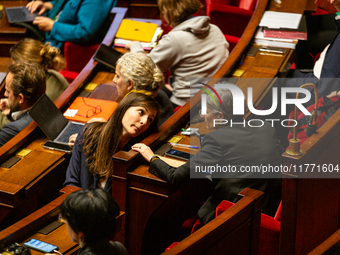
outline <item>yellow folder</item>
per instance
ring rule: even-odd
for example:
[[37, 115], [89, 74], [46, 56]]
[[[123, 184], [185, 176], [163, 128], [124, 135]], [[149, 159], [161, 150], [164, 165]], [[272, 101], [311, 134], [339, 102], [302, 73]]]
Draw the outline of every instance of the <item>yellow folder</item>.
[[116, 37], [128, 40], [146, 42], [151, 42], [151, 41], [156, 30], [158, 26], [157, 24], [153, 23], [141, 22], [132, 20], [124, 19], [123, 19], [121, 24], [117, 32]]

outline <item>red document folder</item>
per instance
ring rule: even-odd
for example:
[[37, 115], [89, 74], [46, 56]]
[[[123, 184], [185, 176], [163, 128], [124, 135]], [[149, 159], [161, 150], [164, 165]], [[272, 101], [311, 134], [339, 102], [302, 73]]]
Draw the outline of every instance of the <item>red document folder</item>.
[[72, 121], [76, 121], [86, 123], [91, 119], [94, 118], [103, 118], [107, 121], [109, 119], [116, 108], [118, 104], [117, 102], [105, 100], [91, 98], [77, 97], [67, 110], [77, 110], [77, 112], [73, 117], [69, 116], [65, 116], [68, 120]]
[[307, 40], [307, 27], [305, 18], [304, 15], [301, 19], [299, 26], [297, 29], [293, 29], [283, 28], [276, 29], [268, 28], [264, 27], [263, 30], [264, 37], [279, 38], [288, 39]]

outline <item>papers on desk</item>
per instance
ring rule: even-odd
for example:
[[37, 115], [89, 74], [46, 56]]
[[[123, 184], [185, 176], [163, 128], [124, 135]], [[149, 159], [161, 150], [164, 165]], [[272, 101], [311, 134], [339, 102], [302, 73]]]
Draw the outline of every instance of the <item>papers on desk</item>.
[[173, 167], [180, 167], [180, 166], [185, 164], [187, 162], [185, 162], [181, 160], [171, 159], [166, 157], [160, 156], [158, 157], [169, 165]]
[[266, 11], [263, 16], [259, 24], [259, 27], [255, 35], [255, 40], [254, 40], [256, 44], [265, 46], [272, 47], [288, 48], [295, 49], [298, 40], [307, 40], [307, 29], [305, 19], [301, 14], [280, 12]]
[[[286, 39], [307, 40], [307, 27], [305, 17], [301, 14], [280, 12], [266, 11], [263, 16], [259, 24], [260, 27], [263, 34], [258, 34], [256, 38], [263, 40], [278, 41], [282, 42], [281, 38], [282, 39]], [[275, 46], [277, 47], [284, 47], [285, 45], [281, 46]], [[263, 46], [264, 41], [261, 41], [261, 42]], [[268, 46], [273, 46], [275, 45], [269, 45], [269, 42]], [[274, 39], [279, 38], [280, 40]]]
[[297, 29], [300, 23], [301, 17], [302, 19], [302, 14], [291, 13], [281, 12], [269, 11], [265, 11], [259, 24], [260, 27], [277, 28], [282, 28]]
[[273, 47], [288, 48], [295, 49], [298, 40], [292, 39], [274, 38], [268, 37], [264, 37], [264, 35], [261, 27], [259, 27], [255, 35], [255, 37], [254, 41], [256, 44], [266, 46]]

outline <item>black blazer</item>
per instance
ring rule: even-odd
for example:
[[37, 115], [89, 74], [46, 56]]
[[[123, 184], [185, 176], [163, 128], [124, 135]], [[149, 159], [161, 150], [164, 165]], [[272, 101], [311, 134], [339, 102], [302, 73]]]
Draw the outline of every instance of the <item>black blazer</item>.
[[[281, 147], [276, 137], [275, 129], [271, 127], [266, 121], [262, 127], [243, 127], [242, 125], [226, 126], [210, 133], [205, 136], [203, 142], [202, 149], [184, 165], [178, 168], [173, 168], [161, 160], [157, 159], [151, 162], [149, 172], [178, 187], [186, 182], [190, 179], [190, 168], [192, 176], [197, 166], [213, 166], [217, 164], [220, 166], [234, 166], [237, 172], [244, 166], [276, 166], [280, 165], [280, 161]], [[265, 195], [263, 203], [263, 212], [270, 215], [274, 215], [281, 199], [281, 173], [276, 174], [242, 173], [226, 173], [221, 177], [214, 174], [211, 174], [214, 189], [213, 193], [203, 206], [198, 210], [198, 215], [203, 223], [206, 223], [215, 217], [215, 210], [218, 204], [223, 200], [227, 200], [233, 202], [237, 202], [240, 198], [237, 194], [247, 187], [263, 191]], [[203, 172], [200, 177], [202, 178], [211, 177]], [[269, 177], [274, 179], [268, 179]]]

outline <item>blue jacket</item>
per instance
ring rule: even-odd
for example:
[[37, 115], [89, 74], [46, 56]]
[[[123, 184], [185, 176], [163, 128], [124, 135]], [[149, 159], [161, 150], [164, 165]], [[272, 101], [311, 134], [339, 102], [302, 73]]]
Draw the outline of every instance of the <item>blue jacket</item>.
[[110, 24], [110, 20], [109, 15], [111, 10], [116, 4], [117, 0], [56, 0], [52, 1], [53, 7], [50, 11], [48, 16], [53, 19], [61, 11], [62, 11], [58, 19], [54, 24], [51, 32], [46, 33], [46, 41], [51, 43], [52, 46], [61, 48], [66, 41], [69, 41], [77, 43], [87, 43], [93, 41], [100, 42], [106, 34]]

